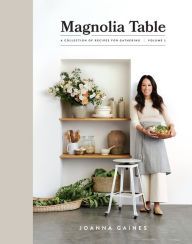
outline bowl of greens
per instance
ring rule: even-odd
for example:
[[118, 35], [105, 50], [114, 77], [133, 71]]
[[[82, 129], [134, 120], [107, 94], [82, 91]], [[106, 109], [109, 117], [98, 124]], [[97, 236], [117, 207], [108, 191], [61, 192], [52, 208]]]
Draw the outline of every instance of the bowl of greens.
[[150, 127], [150, 131], [152, 132], [160, 138], [163, 139], [169, 138], [171, 137], [169, 131], [169, 127], [167, 126], [162, 125], [158, 125], [156, 126], [152, 126]]

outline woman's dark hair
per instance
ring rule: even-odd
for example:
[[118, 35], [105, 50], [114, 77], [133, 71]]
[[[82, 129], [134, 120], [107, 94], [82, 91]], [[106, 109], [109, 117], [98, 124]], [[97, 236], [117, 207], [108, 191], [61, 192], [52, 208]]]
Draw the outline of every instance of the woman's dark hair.
[[143, 75], [140, 80], [137, 87], [137, 94], [135, 98], [135, 99], [137, 102], [136, 106], [135, 106], [138, 111], [142, 112], [143, 109], [145, 105], [145, 98], [141, 90], [142, 83], [144, 79], [146, 79], [150, 80], [152, 86], [152, 90], [151, 97], [153, 104], [152, 106], [157, 109], [158, 109], [161, 114], [162, 112], [162, 108], [161, 106], [163, 102], [163, 98], [159, 95], [158, 96], [157, 89], [157, 85], [153, 77], [149, 75]]

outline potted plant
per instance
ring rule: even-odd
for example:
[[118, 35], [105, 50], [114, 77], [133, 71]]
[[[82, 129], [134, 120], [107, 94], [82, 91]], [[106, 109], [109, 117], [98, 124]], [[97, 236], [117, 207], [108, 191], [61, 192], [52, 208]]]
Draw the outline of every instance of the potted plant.
[[[95, 192], [99, 192], [104, 193], [111, 192], [112, 185], [113, 181], [114, 173], [115, 175], [115, 170], [113, 169], [109, 171], [104, 170], [106, 169], [98, 168], [100, 169], [95, 169], [93, 176], [92, 174], [93, 186], [93, 191]], [[114, 192], [115, 192], [119, 191], [120, 187], [120, 176], [118, 172], [117, 173], [117, 177], [116, 179]]]
[[72, 112], [75, 118], [76, 117], [85, 117], [86, 115], [86, 105], [90, 103], [94, 105], [100, 105], [105, 97], [106, 96], [104, 92], [100, 90], [96, 84], [94, 83], [93, 79], [87, 78], [89, 79], [82, 79], [80, 76], [81, 71], [79, 68], [75, 68], [71, 73], [63, 72], [60, 73], [61, 80], [52, 87], [49, 88], [48, 92], [52, 95], [56, 97], [58, 97], [63, 101], [72, 105]]

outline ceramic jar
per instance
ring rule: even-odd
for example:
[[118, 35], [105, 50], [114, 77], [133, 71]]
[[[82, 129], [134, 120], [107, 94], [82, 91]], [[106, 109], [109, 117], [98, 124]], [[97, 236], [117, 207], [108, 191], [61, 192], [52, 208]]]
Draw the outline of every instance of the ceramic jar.
[[61, 99], [60, 101], [61, 109], [61, 114], [62, 118], [69, 117], [71, 117], [71, 104], [70, 104], [66, 102]]
[[76, 118], [83, 118], [87, 117], [87, 107], [82, 105], [83, 106], [78, 106], [72, 105], [71, 109], [72, 113], [72, 116]]
[[117, 146], [111, 149], [111, 154], [116, 154], [116, 155], [125, 153], [124, 152], [124, 150], [126, 142], [126, 135], [123, 131], [119, 130], [113, 130], [108, 134], [107, 138], [108, 142], [108, 147], [110, 147], [114, 145]]
[[123, 99], [123, 97], [121, 97], [118, 102], [118, 117], [120, 118], [124, 118], [125, 116], [125, 103]]
[[109, 99], [109, 105], [111, 108], [111, 113], [115, 119], [117, 116], [117, 105], [115, 99], [114, 101], [114, 97], [113, 97]]

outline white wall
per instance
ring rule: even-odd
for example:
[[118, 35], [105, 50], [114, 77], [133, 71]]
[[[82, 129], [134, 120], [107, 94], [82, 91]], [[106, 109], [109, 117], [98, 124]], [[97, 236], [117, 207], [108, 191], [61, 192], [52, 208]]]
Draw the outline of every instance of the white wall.
[[[192, 131], [185, 126], [190, 124], [191, 119], [190, 106], [191, 99], [190, 80], [191, 61], [188, 52], [192, 38], [188, 36], [187, 27], [183, 24], [187, 19], [188, 12], [182, 15], [182, 21], [178, 17], [179, 3], [174, 3], [174, 11], [170, 14], [171, 3], [161, 1], [159, 5], [153, 1], [146, 1], [138, 7], [136, 2], [131, 1], [131, 8], [129, 1], [118, 1], [118, 4], [112, 4], [109, 0], [91, 2], [87, 0], [77, 1], [36, 1], [34, 3], [34, 116], [34, 167], [33, 171], [34, 179], [34, 195], [39, 196], [45, 196], [54, 194], [58, 187], [65, 183], [73, 181], [91, 175], [93, 166], [111, 168], [113, 163], [103, 160], [89, 160], [72, 162], [69, 160], [64, 162], [59, 159], [62, 148], [62, 141], [61, 139], [62, 127], [58, 119], [60, 116], [60, 109], [58, 101], [47, 94], [46, 89], [54, 84], [59, 79], [60, 69], [66, 65], [60, 60], [71, 59], [131, 59], [131, 96], [134, 96], [135, 88], [138, 81], [143, 74], [150, 74], [154, 77], [158, 84], [159, 92], [163, 97], [168, 107], [177, 130], [177, 136], [166, 141], [168, 154], [170, 161], [172, 170], [172, 174], [168, 176], [169, 203], [186, 204], [192, 204], [192, 198], [191, 190], [192, 184], [191, 178], [192, 164], [192, 159], [190, 155]], [[168, 43], [166, 47], [59, 47], [59, 23], [61, 19], [74, 19], [78, 21], [105, 22], [110, 19], [116, 19], [125, 22], [131, 18], [137, 18], [142, 15], [142, 19], [159, 18], [168, 25], [167, 38]], [[108, 84], [107, 81], [98, 76], [98, 79], [105, 88]], [[90, 67], [86, 73], [89, 75], [93, 74]], [[146, 4], [151, 7], [148, 10], [145, 8]], [[110, 3], [110, 9], [107, 7]]]

